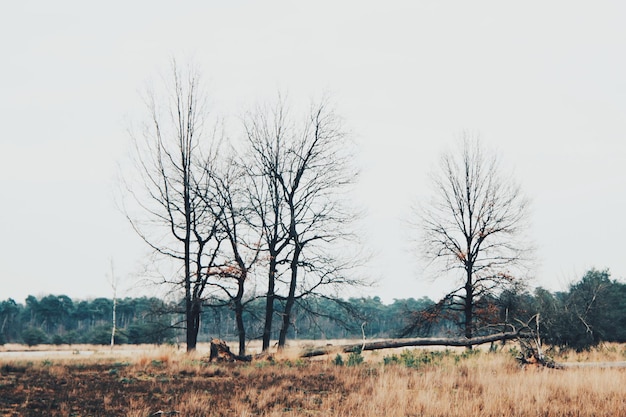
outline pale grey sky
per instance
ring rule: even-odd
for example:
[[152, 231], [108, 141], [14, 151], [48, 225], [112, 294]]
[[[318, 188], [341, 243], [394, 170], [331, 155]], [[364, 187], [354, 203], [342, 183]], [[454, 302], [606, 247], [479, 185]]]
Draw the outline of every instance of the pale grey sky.
[[101, 3], [62, 0], [13, 2], [0, 6], [0, 92], [0, 189], [0, 299], [12, 297], [21, 302], [29, 294], [65, 294], [75, 297], [111, 296], [106, 277], [111, 257], [119, 274], [128, 284], [140, 269], [147, 251], [112, 203], [117, 162], [125, 156], [127, 121], [137, 121], [142, 110], [138, 92], [160, 71], [166, 70], [171, 56], [198, 61], [218, 108], [226, 116], [235, 116], [256, 103], [274, 98], [278, 88], [301, 100], [329, 92], [361, 150], [357, 162], [363, 169], [356, 198], [366, 211], [364, 240], [375, 254], [368, 269], [380, 285], [370, 292], [386, 299], [440, 295], [450, 288], [445, 282], [421, 282], [415, 255], [410, 253], [411, 232], [406, 225], [412, 203], [428, 197], [427, 176], [441, 153], [466, 129], [479, 132], [485, 144], [495, 147], [533, 202], [531, 234], [538, 248], [534, 284], [558, 290], [591, 267], [610, 268], [614, 278], [625, 278], [626, 185], [626, 4], [618, 1], [399, 1], [373, 2], [363, 1], [113, 1]]

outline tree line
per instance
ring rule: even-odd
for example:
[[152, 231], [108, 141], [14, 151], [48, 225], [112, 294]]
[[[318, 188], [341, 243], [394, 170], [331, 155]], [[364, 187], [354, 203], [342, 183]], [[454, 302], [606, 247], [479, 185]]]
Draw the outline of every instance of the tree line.
[[[603, 342], [626, 342], [626, 284], [612, 279], [608, 270], [591, 269], [577, 282], [570, 285], [567, 291], [551, 292], [541, 287], [536, 287], [533, 291], [509, 289], [504, 290], [496, 295], [483, 296], [475, 305], [474, 332], [476, 336], [491, 334], [497, 331], [504, 332], [531, 325], [541, 341], [557, 348], [583, 350]], [[464, 311], [452, 308], [456, 302], [445, 296], [443, 299], [422, 310], [412, 312], [403, 333], [424, 336], [442, 332], [448, 325], [451, 334], [464, 325]]]
[[[49, 295], [39, 298], [31, 295], [26, 298], [24, 305], [10, 298], [0, 303], [0, 343], [22, 343], [30, 345], [43, 344], [76, 344], [80, 343], [103, 344], [110, 344], [114, 300], [107, 298], [97, 298], [90, 300], [73, 300], [65, 295]], [[164, 314], [168, 309], [166, 303], [156, 298], [141, 297], [120, 299], [115, 301], [116, 323], [120, 330], [115, 334], [115, 343], [163, 343], [172, 339], [174, 333], [169, 316]]]
[[[580, 350], [605, 342], [626, 342], [626, 284], [611, 279], [608, 271], [592, 269], [565, 291], [551, 292], [539, 287], [531, 291], [505, 291], [482, 302], [478, 314], [477, 336], [489, 334], [495, 328], [502, 330], [521, 322], [527, 323], [530, 318], [538, 314], [539, 335], [544, 342], [559, 347]], [[454, 335], [463, 319], [462, 311], [455, 314], [433, 314], [439, 307], [437, 303], [425, 297], [418, 299], [399, 299], [387, 305], [378, 297], [368, 297], [333, 300], [312, 296], [302, 300], [295, 306], [289, 337], [293, 339], [317, 340], [332, 339], [367, 339], [390, 338], [409, 335], [443, 337]], [[40, 298], [29, 296], [23, 305], [10, 299], [0, 302], [0, 343], [49, 344], [109, 344], [112, 327], [113, 299], [75, 300], [65, 296], [48, 295]], [[115, 344], [164, 343], [179, 344], [185, 339], [183, 302], [167, 303], [158, 298], [120, 298], [116, 303], [116, 325]], [[212, 336], [234, 342], [238, 340], [236, 312], [225, 303], [216, 303], [201, 314], [199, 341], [208, 341]], [[247, 305], [243, 318], [251, 339], [261, 339], [264, 331], [264, 300], [260, 299]], [[279, 332], [275, 329], [271, 339], [278, 340]], [[280, 303], [276, 311], [280, 313], [284, 307]]]
[[[126, 298], [115, 300], [108, 298], [97, 298], [90, 300], [73, 300], [65, 295], [49, 295], [39, 298], [30, 295], [23, 304], [10, 299], [0, 302], [0, 343], [49, 344], [73, 344], [86, 343], [108, 345], [110, 341], [114, 308], [116, 324], [115, 344], [167, 343], [172, 344], [182, 343], [185, 339], [184, 301], [168, 302], [152, 297]], [[290, 337], [298, 339], [330, 339], [362, 337], [362, 331], [366, 332], [367, 337], [390, 337], [401, 331], [401, 323], [397, 320], [409, 311], [425, 308], [433, 303], [429, 298], [397, 300], [386, 306], [379, 297], [353, 298], [346, 300], [330, 300], [319, 297], [312, 297], [299, 303], [294, 309]], [[219, 303], [215, 299], [212, 307], [207, 307], [200, 316], [200, 341], [208, 341], [213, 337], [237, 342], [238, 336], [236, 312], [226, 303]], [[247, 333], [253, 339], [261, 339], [264, 329], [264, 301], [260, 299], [247, 305], [244, 315]], [[276, 326], [272, 338], [278, 340], [280, 326]], [[284, 307], [281, 303], [276, 307], [279, 314]], [[322, 311], [326, 314], [311, 314], [311, 311]], [[278, 314], [276, 321], [281, 320]]]

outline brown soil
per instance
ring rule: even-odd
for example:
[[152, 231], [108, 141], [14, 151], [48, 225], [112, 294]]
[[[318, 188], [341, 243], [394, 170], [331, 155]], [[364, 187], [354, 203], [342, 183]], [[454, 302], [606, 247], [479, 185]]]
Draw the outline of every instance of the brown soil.
[[[270, 390], [285, 391], [283, 395], [274, 395], [284, 409], [298, 409], [313, 400], [339, 388], [334, 382], [334, 377], [323, 372], [303, 375], [298, 369], [276, 372], [266, 369], [256, 369], [251, 365], [232, 364], [206, 365], [176, 371], [158, 363], [147, 364], [140, 369], [132, 364], [106, 364], [23, 365], [17, 364], [5, 364], [0, 366], [0, 416], [125, 416], [132, 409], [150, 409], [142, 415], [148, 416], [161, 410], [166, 414], [175, 410], [182, 398], [192, 391], [198, 393], [213, 406], [213, 411], [222, 410], [224, 415], [229, 415], [231, 400], [241, 401], [242, 392], [254, 392], [247, 405], [252, 413], [260, 412], [255, 402], [264, 391]], [[213, 415], [223, 415], [219, 411]]]

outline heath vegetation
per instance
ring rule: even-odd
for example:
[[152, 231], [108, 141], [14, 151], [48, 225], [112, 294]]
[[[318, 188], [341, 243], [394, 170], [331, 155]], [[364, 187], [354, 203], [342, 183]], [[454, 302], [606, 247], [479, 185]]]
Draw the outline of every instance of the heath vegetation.
[[[201, 416], [298, 416], [321, 415], [346, 416], [557, 416], [612, 416], [626, 408], [626, 368], [588, 368], [554, 369], [529, 365], [521, 366], [515, 358], [518, 353], [514, 343], [484, 349], [448, 349], [442, 350], [408, 349], [332, 355], [316, 360], [299, 358], [300, 347], [292, 347], [265, 359], [246, 363], [210, 363], [200, 349], [191, 355], [172, 348], [155, 349], [131, 356], [95, 354], [87, 358], [77, 356], [30, 360], [26, 358], [0, 361], [0, 414], [8, 416], [119, 416], [145, 417], [153, 415]], [[551, 351], [559, 362], [626, 361], [626, 347], [610, 343], [585, 351]]]

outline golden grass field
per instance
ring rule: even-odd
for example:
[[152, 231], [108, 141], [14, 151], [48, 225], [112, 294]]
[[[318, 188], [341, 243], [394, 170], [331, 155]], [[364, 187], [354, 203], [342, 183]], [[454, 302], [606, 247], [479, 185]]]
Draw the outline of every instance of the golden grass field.
[[[0, 416], [113, 416], [146, 417], [161, 411], [180, 417], [207, 416], [487, 416], [626, 416], [626, 368], [588, 368], [550, 369], [534, 366], [521, 367], [514, 358], [515, 344], [510, 343], [495, 352], [484, 350], [468, 353], [462, 349], [440, 350], [424, 349], [366, 352], [363, 363], [347, 366], [351, 355], [341, 354], [344, 365], [337, 365], [337, 353], [307, 361], [297, 357], [303, 346], [298, 343], [269, 360], [261, 360], [250, 363], [220, 364], [206, 362], [209, 346], [203, 345], [192, 355], [171, 347], [117, 347], [112, 351], [107, 347], [75, 346], [62, 354], [24, 352], [20, 355], [6, 352], [17, 347], [5, 346], [0, 353]], [[601, 362], [626, 361], [626, 346], [611, 344], [584, 353], [564, 352], [554, 355], [558, 362]]]

